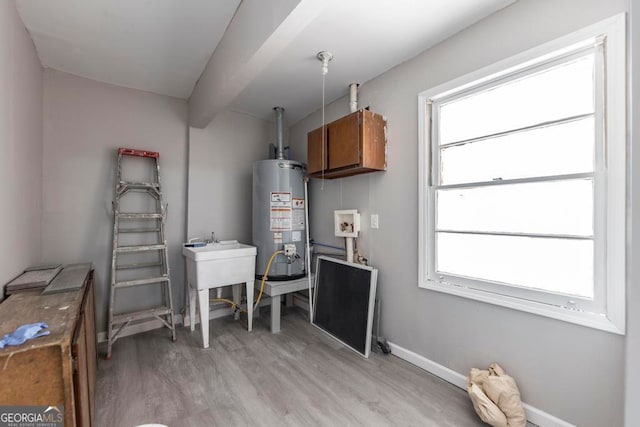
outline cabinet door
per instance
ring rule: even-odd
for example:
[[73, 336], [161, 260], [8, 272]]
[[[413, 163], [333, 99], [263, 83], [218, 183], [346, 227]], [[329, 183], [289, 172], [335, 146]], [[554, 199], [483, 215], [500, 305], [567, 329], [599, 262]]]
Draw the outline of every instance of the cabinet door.
[[86, 333], [85, 335], [87, 355], [87, 373], [88, 379], [89, 407], [91, 426], [95, 421], [95, 389], [97, 373], [97, 347], [95, 321], [95, 310], [93, 278], [93, 273], [92, 271], [87, 285], [88, 287], [83, 312], [83, 316]]
[[91, 427], [89, 384], [87, 364], [86, 332], [84, 320], [81, 316], [78, 322], [78, 324], [72, 350], [76, 364], [76, 368], [73, 375], [74, 390], [76, 418], [76, 425], [82, 427]]
[[386, 121], [381, 115], [373, 113], [369, 111], [363, 111], [362, 132], [363, 132], [362, 157], [362, 166], [369, 169], [378, 170], [386, 170]]
[[95, 325], [94, 294], [92, 279], [93, 273], [91, 272], [86, 282], [84, 296], [73, 341], [72, 352], [76, 365], [73, 376], [76, 413], [76, 425], [82, 427], [90, 427], [94, 424], [95, 414], [95, 388], [97, 369], [97, 359]]
[[328, 160], [329, 166], [329, 170], [356, 165], [360, 164], [361, 153], [360, 146], [361, 138], [361, 134], [359, 121], [360, 113], [357, 112], [331, 123], [328, 127], [328, 151], [329, 155]]
[[307, 168], [307, 173], [312, 174], [326, 169], [327, 164], [326, 160], [327, 156], [327, 149], [326, 144], [323, 144], [322, 135], [323, 137], [322, 127], [308, 133], [308, 145]]

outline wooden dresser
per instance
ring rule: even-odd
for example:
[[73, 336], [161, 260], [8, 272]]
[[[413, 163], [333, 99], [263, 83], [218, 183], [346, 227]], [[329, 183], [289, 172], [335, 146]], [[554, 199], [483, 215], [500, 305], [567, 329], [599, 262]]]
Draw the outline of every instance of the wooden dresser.
[[95, 404], [94, 400], [97, 368], [97, 357], [94, 306], [93, 271], [89, 269], [80, 290], [44, 295], [39, 290], [14, 294], [0, 304], [0, 336], [13, 332], [17, 327], [27, 323], [45, 322], [50, 326], [50, 335], [30, 340], [19, 346], [8, 346], [0, 351], [0, 405], [42, 405], [64, 407], [64, 426], [93, 426], [95, 417]]

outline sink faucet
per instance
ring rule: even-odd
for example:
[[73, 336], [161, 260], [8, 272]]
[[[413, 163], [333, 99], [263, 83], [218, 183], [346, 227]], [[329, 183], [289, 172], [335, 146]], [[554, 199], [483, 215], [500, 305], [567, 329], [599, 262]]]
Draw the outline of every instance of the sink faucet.
[[216, 243], [220, 242], [215, 238], [215, 232], [211, 232], [211, 238], [209, 239], [205, 239], [197, 237], [192, 238], [188, 239], [188, 243], [201, 242], [205, 243], [206, 244]]
[[215, 232], [211, 232], [211, 238], [207, 240], [205, 240], [205, 243], [209, 244], [210, 243], [218, 243], [218, 241], [215, 237]]

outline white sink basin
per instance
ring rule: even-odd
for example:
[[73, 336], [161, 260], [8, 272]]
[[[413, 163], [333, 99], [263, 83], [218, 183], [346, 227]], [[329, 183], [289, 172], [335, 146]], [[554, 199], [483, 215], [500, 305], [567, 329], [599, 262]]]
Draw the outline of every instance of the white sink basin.
[[219, 243], [211, 244], [201, 247], [187, 247], [183, 248], [183, 255], [195, 261], [201, 261], [218, 259], [233, 258], [245, 256], [255, 256], [257, 252], [256, 247], [236, 242], [232, 243]]
[[183, 248], [183, 254], [186, 258], [187, 264], [187, 275], [190, 286], [199, 290], [238, 283], [253, 282], [255, 274], [255, 267], [256, 247], [240, 243], [225, 244], [217, 243], [201, 247], [192, 248], [188, 247]]

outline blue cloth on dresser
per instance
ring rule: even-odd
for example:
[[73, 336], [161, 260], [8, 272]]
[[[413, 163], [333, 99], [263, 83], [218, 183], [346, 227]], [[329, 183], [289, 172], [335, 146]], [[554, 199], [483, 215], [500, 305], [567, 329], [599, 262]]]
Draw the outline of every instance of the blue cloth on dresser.
[[28, 340], [50, 334], [49, 328], [47, 324], [43, 322], [36, 322], [38, 323], [27, 324], [20, 326], [13, 332], [4, 336], [0, 341], [0, 349], [2, 349], [6, 346], [16, 346], [22, 344]]

